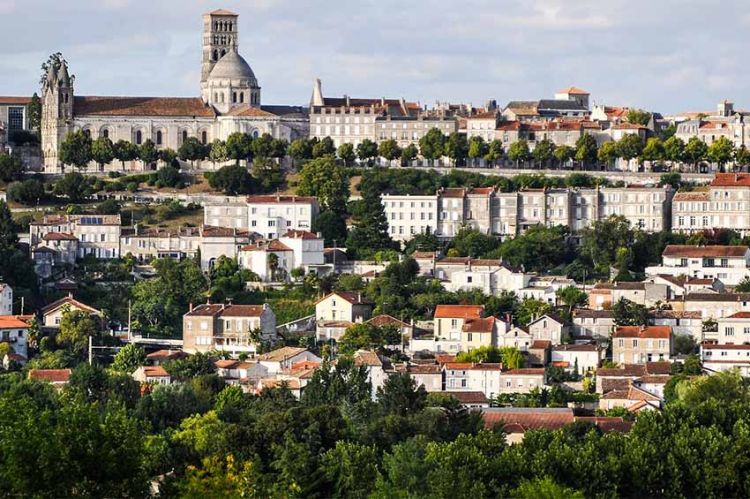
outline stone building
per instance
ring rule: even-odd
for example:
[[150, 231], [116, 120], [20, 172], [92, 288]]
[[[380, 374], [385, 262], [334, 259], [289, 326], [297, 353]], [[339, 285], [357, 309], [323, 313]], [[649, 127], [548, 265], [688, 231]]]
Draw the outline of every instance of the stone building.
[[[203, 55], [199, 97], [121, 97], [77, 96], [74, 91], [75, 77], [69, 73], [68, 63], [64, 61], [58, 66], [50, 65], [42, 86], [42, 114], [41, 133], [45, 172], [60, 173], [63, 169], [58, 157], [60, 145], [69, 131], [82, 130], [93, 138], [106, 137], [113, 141], [124, 140], [139, 145], [150, 139], [158, 149], [169, 148], [176, 150], [188, 137], [195, 137], [206, 145], [216, 139], [226, 139], [231, 133], [242, 132], [257, 136], [268, 132], [272, 137], [290, 140], [307, 136], [309, 123], [306, 109], [299, 106], [269, 106], [261, 104], [260, 86], [254, 72], [238, 51], [238, 32], [237, 15], [225, 10], [216, 10], [203, 15]], [[114, 161], [106, 169], [117, 170], [122, 168], [120, 162]], [[140, 168], [140, 162], [133, 162], [130, 168]]]
[[255, 355], [260, 348], [252, 332], [256, 330], [260, 331], [259, 340], [266, 342], [272, 342], [276, 340], [276, 316], [267, 304], [255, 305], [215, 304], [207, 303], [191, 308], [183, 317], [183, 350], [189, 353], [206, 352], [217, 350], [228, 353], [233, 356], [237, 356], [242, 353]]

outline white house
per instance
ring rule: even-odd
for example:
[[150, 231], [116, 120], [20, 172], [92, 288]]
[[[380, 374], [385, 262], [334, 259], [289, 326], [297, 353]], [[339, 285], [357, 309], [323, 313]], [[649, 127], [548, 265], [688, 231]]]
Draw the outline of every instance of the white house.
[[0, 283], [0, 315], [12, 315], [13, 311], [13, 291], [12, 287], [4, 283]]
[[512, 267], [501, 260], [483, 259], [473, 259], [469, 257], [446, 257], [435, 262], [435, 276], [442, 281], [447, 291], [453, 291], [479, 289], [486, 295], [497, 295], [504, 291], [517, 291], [527, 286], [531, 279], [531, 275], [526, 273], [521, 269]]
[[542, 389], [546, 383], [546, 370], [543, 368], [519, 368], [501, 372], [500, 393], [527, 393], [536, 388]]
[[[238, 261], [239, 265], [250, 270], [259, 276], [263, 281], [278, 280], [288, 280], [293, 269], [300, 268], [306, 273], [321, 274], [333, 267], [325, 263], [324, 252], [324, 239], [318, 234], [301, 230], [289, 230], [281, 238], [256, 242], [240, 247], [238, 254]], [[276, 255], [272, 259], [271, 255]]]
[[717, 372], [738, 369], [742, 376], [746, 377], [750, 376], [750, 345], [744, 344], [726, 344], [722, 345], [703, 343], [700, 349], [701, 360], [704, 368]]
[[248, 229], [253, 232], [257, 232], [268, 239], [275, 239], [292, 230], [310, 231], [319, 211], [318, 198], [310, 197], [279, 195], [256, 195], [247, 197], [248, 220], [249, 224]]
[[737, 312], [731, 315], [717, 319], [718, 329], [718, 344], [722, 345], [741, 344], [750, 344], [750, 312]]
[[723, 283], [730, 286], [736, 285], [750, 274], [748, 267], [750, 263], [750, 249], [746, 246], [725, 246], [715, 245], [703, 246], [681, 245], [668, 245], [663, 252], [661, 265], [646, 268], [646, 274], [654, 276], [660, 274], [664, 274], [712, 279], [718, 279]]
[[321, 362], [322, 359], [305, 348], [297, 347], [283, 347], [259, 356], [258, 363], [267, 369], [269, 374], [276, 374], [280, 373], [284, 370], [289, 369], [295, 364], [305, 361]]
[[429, 392], [438, 392], [443, 390], [443, 378], [441, 365], [436, 364], [407, 364], [396, 369], [408, 373], [415, 381], [418, 386], [424, 386], [425, 390]]
[[551, 359], [552, 363], [559, 363], [566, 371], [575, 372], [582, 375], [589, 371], [594, 371], [598, 368], [600, 363], [604, 356], [604, 350], [594, 343], [588, 344], [568, 344], [553, 346], [551, 354]]
[[452, 362], [443, 365], [443, 373], [445, 380], [445, 391], [450, 392], [483, 392], [487, 398], [492, 398], [499, 394], [501, 390], [501, 384], [502, 364], [490, 363], [464, 363]]
[[353, 357], [354, 365], [364, 367], [367, 373], [367, 380], [371, 383], [372, 399], [376, 399], [378, 389], [383, 387], [389, 376], [384, 364], [383, 359], [376, 353], [372, 351], [358, 350]]
[[13, 350], [14, 353], [23, 356], [26, 360], [28, 357], [28, 336], [29, 324], [17, 316], [0, 316], [0, 343], [8, 343]]
[[528, 330], [534, 340], [548, 340], [552, 342], [552, 345], [558, 345], [562, 343], [564, 338], [569, 337], [569, 326], [560, 318], [552, 314], [546, 314], [534, 320], [528, 324]]
[[574, 336], [585, 336], [595, 338], [609, 338], [615, 326], [613, 313], [609, 310], [576, 309], [573, 313], [573, 324], [572, 328]]
[[53, 302], [42, 308], [42, 325], [46, 328], [59, 328], [63, 315], [66, 310], [75, 311], [79, 311], [103, 318], [103, 313], [97, 309], [89, 306], [75, 299], [70, 295]]
[[139, 366], [132, 374], [133, 379], [142, 383], [166, 385], [171, 384], [171, 377], [167, 371], [161, 366]]

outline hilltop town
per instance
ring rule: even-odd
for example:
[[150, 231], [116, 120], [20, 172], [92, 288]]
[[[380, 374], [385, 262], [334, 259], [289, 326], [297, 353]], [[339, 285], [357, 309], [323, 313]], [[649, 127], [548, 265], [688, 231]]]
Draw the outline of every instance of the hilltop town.
[[74, 62], [55, 52], [42, 66], [41, 86], [31, 97], [0, 96], [0, 430], [3, 491], [13, 496], [338, 497], [542, 497], [635, 496], [739, 496], [748, 493], [739, 475], [747, 470], [747, 379], [750, 373], [750, 151], [750, 114], [725, 99], [712, 110], [672, 115], [600, 101], [574, 85], [531, 101], [489, 99], [483, 106], [438, 101], [432, 106], [400, 97], [328, 97], [317, 79], [308, 104], [266, 105], [258, 78], [239, 50], [238, 14], [220, 8], [203, 16], [200, 93], [193, 98], [80, 96], [75, 89]]

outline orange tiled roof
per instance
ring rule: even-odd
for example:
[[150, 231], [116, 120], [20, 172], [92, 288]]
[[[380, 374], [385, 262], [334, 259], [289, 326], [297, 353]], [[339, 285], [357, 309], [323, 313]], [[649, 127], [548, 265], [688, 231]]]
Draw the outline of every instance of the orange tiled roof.
[[31, 369], [28, 373], [29, 379], [48, 381], [54, 383], [64, 383], [68, 381], [71, 374], [71, 369]]
[[671, 326], [649, 326], [645, 327], [635, 326], [621, 326], [616, 329], [612, 336], [616, 338], [657, 338], [666, 339], [670, 338], [672, 331]]
[[462, 328], [463, 332], [478, 333], [491, 333], [494, 329], [495, 317], [488, 317], [486, 318], [470, 319], [466, 321]]
[[29, 327], [28, 323], [20, 319], [16, 316], [8, 315], [10, 316], [0, 316], [0, 329], [25, 329]]
[[553, 430], [559, 429], [566, 425], [574, 422], [574, 417], [572, 409], [553, 409], [553, 410], [542, 408], [514, 408], [512, 409], [498, 409], [483, 411], [482, 414], [486, 428], [492, 428], [499, 424], [504, 424], [508, 432], [508, 425], [513, 425], [515, 429], [520, 431], [544, 429]]
[[452, 318], [475, 319], [479, 319], [484, 311], [484, 305], [437, 305], [434, 316], [435, 319], [442, 318]]
[[215, 118], [215, 112], [199, 98], [167, 97], [120, 97], [98, 96], [75, 96], [74, 101], [74, 110], [76, 115], [81, 116], [171, 116]]
[[746, 187], [750, 186], [750, 174], [736, 173], [717, 173], [710, 184], [711, 187], [738, 187], [736, 186]]
[[748, 246], [736, 246], [714, 245], [705, 246], [683, 245], [667, 245], [662, 254], [665, 257], [684, 257], [691, 258], [714, 257], [743, 257], [748, 250]]
[[564, 93], [574, 95], [590, 95], [589, 92], [574, 86], [570, 86], [570, 87], [558, 91], [558, 93]]
[[0, 105], [25, 105], [31, 102], [31, 97], [14, 96], [0, 96]]

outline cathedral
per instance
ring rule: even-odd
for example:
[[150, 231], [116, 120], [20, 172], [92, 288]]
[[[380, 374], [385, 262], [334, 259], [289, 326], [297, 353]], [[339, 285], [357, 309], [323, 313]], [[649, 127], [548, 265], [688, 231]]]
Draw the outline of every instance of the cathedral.
[[[169, 148], [177, 150], [188, 137], [195, 137], [203, 143], [208, 144], [217, 139], [225, 140], [233, 132], [242, 132], [257, 136], [268, 132], [272, 137], [290, 140], [309, 135], [309, 121], [307, 107], [261, 105], [261, 88], [251, 67], [238, 51], [238, 14], [221, 9], [203, 15], [201, 97], [127, 97], [77, 96], [74, 92], [74, 79], [70, 74], [66, 63], [48, 69], [42, 87], [42, 112], [41, 129], [44, 169], [45, 173], [59, 173], [63, 171], [58, 158], [58, 149], [68, 132], [82, 130], [92, 138], [107, 137], [114, 142], [124, 140], [139, 145], [149, 139], [159, 148]], [[119, 169], [121, 164], [116, 160], [106, 168]]]

